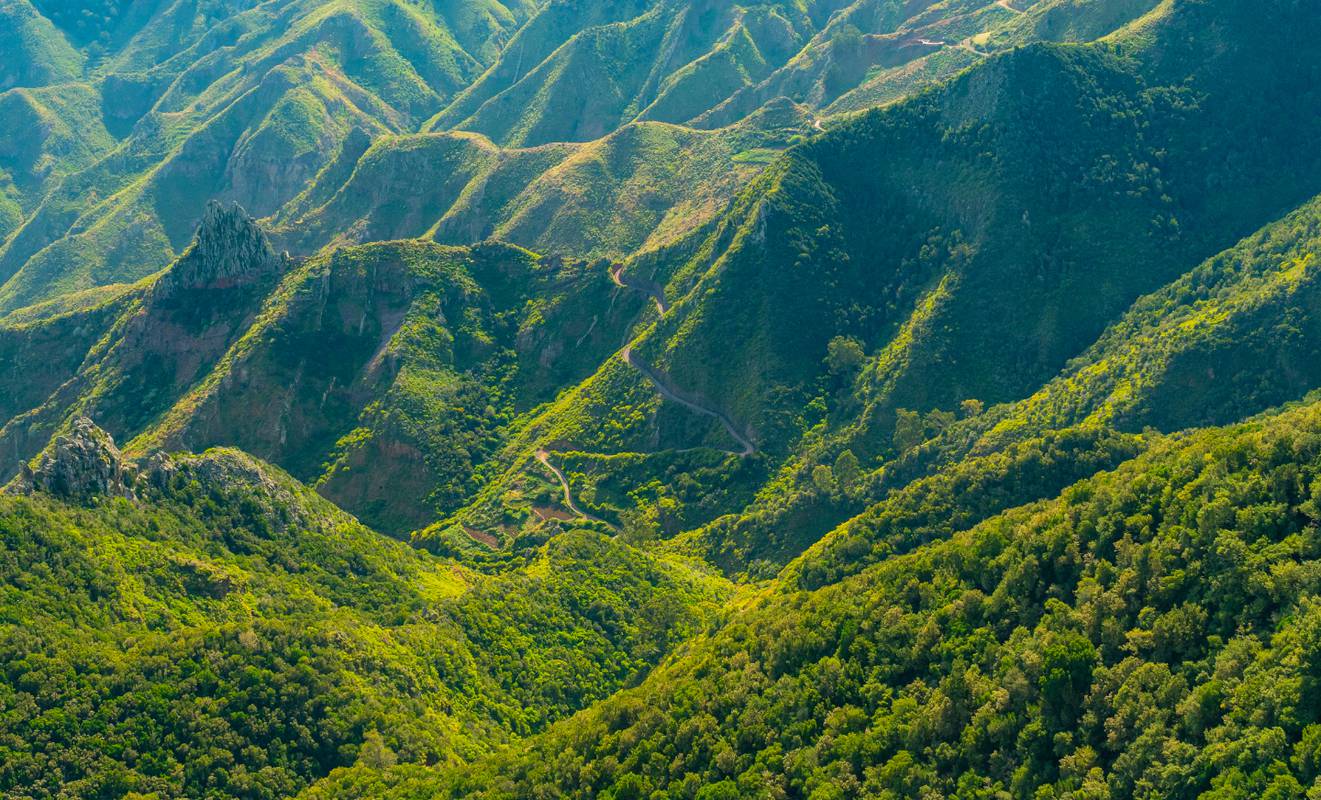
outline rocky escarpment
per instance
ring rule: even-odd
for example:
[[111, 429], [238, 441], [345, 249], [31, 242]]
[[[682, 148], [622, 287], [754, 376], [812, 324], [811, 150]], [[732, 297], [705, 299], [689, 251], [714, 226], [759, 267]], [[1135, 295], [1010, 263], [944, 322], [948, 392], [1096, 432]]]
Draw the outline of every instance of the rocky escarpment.
[[68, 499], [86, 500], [98, 497], [116, 497], [133, 498], [137, 469], [123, 458], [112, 437], [84, 415], [73, 420], [67, 431], [55, 437], [33, 464], [23, 466], [20, 474], [8, 488], [12, 492], [26, 494], [41, 492]]
[[[320, 515], [303, 500], [314, 493], [283, 473], [240, 451], [221, 448], [198, 454], [151, 451], [138, 458], [122, 454], [111, 435], [86, 416], [78, 416], [29, 464], [25, 464], [17, 477], [0, 492], [21, 495], [44, 495], [77, 505], [91, 506], [108, 499], [122, 498], [140, 506], [153, 506], [179, 499], [181, 487], [203, 487], [207, 495], [224, 505], [238, 496], [252, 502], [248, 510], [264, 518], [267, 530], [309, 529], [319, 524]], [[228, 578], [195, 568], [196, 562], [185, 560], [177, 563], [192, 588], [218, 598], [234, 588]]]
[[288, 258], [276, 252], [259, 226], [237, 203], [224, 204], [211, 200], [198, 227], [193, 245], [155, 284], [154, 294], [157, 299], [172, 297], [185, 290], [223, 288], [245, 285], [284, 271]]
[[[62, 356], [64, 370], [45, 371], [30, 364], [35, 355], [16, 360], [10, 355], [9, 384], [30, 388], [10, 389], [11, 401], [0, 405], [14, 419], [0, 428], [0, 481], [7, 480], [77, 416], [89, 416], [120, 441], [127, 442], [207, 374], [235, 341], [249, 329], [260, 308], [292, 263], [274, 250], [262, 228], [237, 205], [212, 203], [187, 252], [151, 286], [131, 292], [104, 313], [116, 315], [110, 324], [87, 325], [82, 334], [96, 344], [89, 350]], [[4, 370], [7, 352], [19, 347], [9, 341], [20, 334], [12, 331], [8, 338], [0, 336], [0, 395], [6, 391]], [[75, 339], [67, 337], [66, 350], [75, 351]], [[60, 325], [84, 325], [77, 318]], [[66, 336], [58, 329], [46, 336]]]

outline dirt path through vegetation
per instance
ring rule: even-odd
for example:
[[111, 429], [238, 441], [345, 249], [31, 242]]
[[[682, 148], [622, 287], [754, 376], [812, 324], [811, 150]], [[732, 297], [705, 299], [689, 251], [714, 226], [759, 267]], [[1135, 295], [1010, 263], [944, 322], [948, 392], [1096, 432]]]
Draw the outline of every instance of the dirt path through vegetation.
[[582, 510], [574, 501], [568, 479], [561, 469], [555, 466], [550, 460], [548, 451], [540, 447], [535, 454], [538, 461], [548, 469], [561, 484], [565, 504], [568, 509], [578, 516], [592, 521], [605, 523], [605, 521]]
[[[640, 360], [632, 351], [632, 344], [623, 347], [621, 355], [625, 363], [642, 373], [663, 397], [679, 404], [698, 414], [717, 419], [742, 449], [738, 451], [726, 451], [731, 454], [746, 457], [756, 453], [756, 446], [738, 428], [728, 416], [717, 410], [704, 406], [694, 399], [684, 396], [683, 392], [668, 384], [664, 376]], [[654, 283], [648, 286], [631, 285], [624, 280], [623, 264], [610, 268], [610, 276], [618, 287], [644, 292], [651, 296], [661, 314], [667, 313], [668, 308], [662, 289]]]
[[[737, 451], [724, 451], [732, 455], [747, 457], [756, 453], [756, 445], [743, 434], [728, 416], [717, 410], [704, 406], [695, 400], [684, 396], [681, 392], [667, 383], [663, 375], [644, 363], [633, 353], [631, 343], [623, 348], [621, 355], [626, 364], [643, 374], [663, 398], [673, 401], [698, 414], [716, 418], [742, 449]], [[588, 520], [610, 524], [588, 513], [575, 504], [567, 475], [550, 461], [549, 452], [544, 448], [537, 448], [535, 458], [550, 471], [561, 485], [565, 505], [573, 514]], [[644, 286], [632, 285], [624, 281], [622, 264], [609, 269], [610, 277], [617, 287], [645, 293], [652, 298], [659, 313], [664, 314], [669, 310], [662, 289], [657, 285]]]
[[983, 58], [988, 58], [991, 54], [978, 50], [972, 43], [971, 37], [959, 42], [956, 46], [959, 48], [971, 53], [976, 56]]
[[632, 346], [628, 345], [621, 351], [621, 355], [627, 364], [642, 373], [663, 397], [679, 404], [698, 414], [715, 418], [720, 422], [732, 438], [743, 448], [739, 451], [725, 451], [745, 458], [756, 453], [756, 447], [746, 436], [742, 434], [730, 419], [724, 413], [703, 406], [696, 402], [682, 396], [664, 381], [662, 376], [638, 358], [632, 351]]
[[652, 298], [659, 313], [663, 314], [668, 311], [668, 306], [665, 300], [663, 292], [659, 286], [652, 284], [648, 286], [631, 285], [623, 281], [623, 265], [618, 265], [610, 269], [611, 279], [618, 287], [646, 293]]

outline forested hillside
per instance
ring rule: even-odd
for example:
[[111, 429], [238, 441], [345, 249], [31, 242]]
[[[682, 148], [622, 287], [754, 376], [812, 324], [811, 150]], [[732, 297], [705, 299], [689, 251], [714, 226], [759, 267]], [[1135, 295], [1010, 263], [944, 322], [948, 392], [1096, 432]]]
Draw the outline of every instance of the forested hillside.
[[[779, 586], [650, 677], [639, 689], [627, 691], [521, 747], [457, 771], [358, 768], [339, 773], [304, 797], [657, 797], [1001, 797], [1303, 797], [1318, 778], [1316, 678], [1318, 476], [1321, 410], [1310, 404], [1245, 425], [1153, 440], [1146, 453], [1115, 470], [1074, 485], [1057, 497], [998, 514], [964, 531], [856, 527], [854, 541], [888, 551], [884, 561], [811, 591]], [[819, 559], [809, 554], [800, 568], [818, 570]]]
[[632, 681], [706, 617], [727, 590], [703, 574], [581, 531], [484, 569], [442, 562], [367, 529], [281, 472], [235, 450], [126, 463], [105, 432], [81, 417], [0, 500], [5, 549], [2, 590], [4, 659], [1, 781], [8, 791], [33, 795], [286, 797], [336, 766], [392, 760], [441, 764], [472, 758], [514, 735], [526, 735]]
[[1070, 800], [1321, 797], [1317, 632], [1321, 617], [1321, 61], [1321, 15], [1305, 0], [152, 0], [0, 1], [0, 795], [18, 798], [442, 798]]

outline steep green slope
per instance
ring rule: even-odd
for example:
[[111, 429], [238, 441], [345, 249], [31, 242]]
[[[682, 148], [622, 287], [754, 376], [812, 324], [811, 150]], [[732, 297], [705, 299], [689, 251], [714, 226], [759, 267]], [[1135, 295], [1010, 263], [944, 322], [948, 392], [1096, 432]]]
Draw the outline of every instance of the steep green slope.
[[[634, 123], [600, 140], [584, 144], [556, 144], [527, 149], [500, 149], [483, 137], [462, 133], [440, 133], [378, 138], [350, 167], [332, 169], [316, 181], [304, 201], [282, 211], [273, 232], [277, 241], [298, 253], [312, 253], [328, 244], [425, 237], [445, 243], [465, 244], [493, 237], [545, 253], [582, 258], [622, 258], [638, 250], [652, 250], [693, 232], [723, 212], [726, 202], [790, 141], [811, 130], [801, 110], [787, 104], [780, 104], [730, 128], [708, 133], [660, 123]], [[313, 197], [325, 198], [320, 206], [308, 209]]]
[[476, 112], [494, 97], [520, 81], [531, 71], [581, 32], [598, 26], [615, 24], [628, 20], [645, 11], [649, 4], [646, 0], [631, 0], [623, 3], [591, 2], [573, 5], [562, 3], [550, 3], [541, 8], [512, 38], [486, 73], [455, 98], [439, 116], [428, 122], [427, 129], [444, 130], [464, 127], [456, 124]]
[[[113, 434], [122, 438], [140, 431], [195, 383], [207, 375], [229, 346], [243, 335], [289, 264], [272, 250], [261, 231], [239, 208], [211, 205], [188, 252], [166, 273], [103, 305], [12, 326], [9, 337], [17, 349], [13, 360], [14, 412], [0, 430], [5, 454], [0, 471], [7, 477], [44, 446], [52, 434], [76, 415], [93, 415]], [[43, 350], [32, 350], [28, 339], [50, 339], [75, 326], [79, 334], [66, 339], [67, 354], [40, 367], [53, 373], [45, 383], [32, 385], [25, 373]]]
[[[1065, 373], [1019, 404], [1014, 418], [1029, 426], [1055, 426], [1083, 420], [1133, 429], [1149, 425], [1165, 430], [1225, 423], [1298, 396], [1321, 382], [1315, 371], [1321, 328], [1317, 259], [1321, 249], [1321, 201], [1314, 201], [1202, 265], [1168, 287], [1141, 300]], [[987, 434], [988, 441], [1013, 435], [1014, 425], [1001, 424]]]
[[441, 133], [378, 138], [347, 167], [347, 178], [337, 170], [324, 185], [319, 181], [309, 192], [326, 198], [322, 205], [309, 209], [293, 209], [298, 218], [283, 220], [275, 235], [297, 253], [314, 253], [329, 244], [356, 243], [420, 237], [463, 196], [466, 189], [489, 173], [502, 155], [490, 142], [476, 135]]
[[[87, 356], [135, 299], [131, 293], [127, 297], [123, 295], [89, 298], [86, 306], [67, 308], [52, 303], [27, 309], [28, 317], [5, 317], [0, 321], [0, 416], [8, 421], [39, 407], [78, 372]], [[10, 477], [17, 463], [6, 462], [5, 477]]]
[[0, 680], [0, 792], [30, 797], [181, 796], [285, 797], [337, 766], [402, 762], [444, 763], [479, 755], [511, 737], [532, 732], [636, 678], [698, 624], [722, 589], [700, 575], [590, 534], [570, 534], [489, 576], [429, 557], [368, 530], [284, 474], [233, 450], [174, 457], [155, 455], [133, 468], [121, 461], [106, 435], [80, 419], [16, 487], [31, 496], [0, 495], [0, 624], [6, 668]]
[[[881, 470], [821, 494], [814, 505], [844, 516], [874, 497], [885, 500], [822, 539], [791, 572], [792, 579], [810, 587], [856, 572], [933, 535], [945, 535], [1002, 508], [1037, 499], [1129, 451], [1124, 438], [1111, 439], [1116, 428], [1136, 433], [1154, 427], [1168, 431], [1238, 420], [1271, 405], [1301, 396], [1321, 383], [1314, 369], [1321, 308], [1315, 298], [1318, 209], [1315, 201], [1204, 264], [1167, 288], [1142, 299], [1091, 348], [1060, 376], [1026, 399], [928, 432], [932, 438]], [[706, 530], [692, 539], [720, 552], [727, 563], [736, 563], [744, 551], [730, 542], [748, 543], [762, 531], [782, 529], [783, 508], [733, 530]]]
[[974, 38], [974, 44], [991, 50], [1038, 41], [1089, 41], [1103, 37], [1121, 29], [1126, 25], [1140, 20], [1149, 12], [1161, 5], [1160, 0], [1111, 0], [1107, 2], [1093, 2], [1089, 0], [1053, 0], [1033, 4], [1019, 3], [1022, 12], [1001, 28]]
[[[1024, 399], [983, 414], [976, 410], [958, 422], [929, 413], [905, 456], [845, 492], [804, 487], [796, 501], [767, 504], [722, 530], [704, 530], [698, 538], [726, 549], [728, 562], [736, 564], [743, 547], [756, 540], [784, 540], [786, 512], [802, 518], [805, 508], [817, 507], [814, 523], [847, 515], [866, 497], [878, 497], [924, 471], [969, 456], [993, 456], [1050, 431], [1098, 424], [1135, 432], [1151, 425], [1165, 431], [1230, 422], [1299, 396], [1319, 385], [1315, 367], [1321, 324], [1317, 299], [1315, 260], [1319, 250], [1317, 201], [1313, 201], [1204, 263], [1170, 285], [1141, 299], [1092, 346], [1071, 362], [1061, 374]], [[864, 453], [867, 426], [845, 426], [839, 436], [820, 439], [809, 464], [828, 464], [848, 447]], [[859, 398], [853, 407], [865, 409], [867, 400]]]
[[11, 133], [0, 144], [0, 243], [4, 242], [38, 204], [50, 186], [62, 176], [85, 168], [114, 145], [101, 120], [100, 95], [89, 85], [77, 82], [82, 76], [82, 59], [26, 1], [9, 3], [0, 9], [0, 128]]
[[[1313, 70], [1283, 49], [1275, 81], [1301, 90], [1268, 97], [1240, 88], [1239, 71], [1271, 52], [1277, 19], [1242, 24], [1228, 50], [1204, 66], [1185, 60], [1203, 102], [1177, 112], [1134, 64], [1085, 50], [1032, 48], [994, 61], [934, 94], [885, 114], [875, 114], [795, 152], [749, 191], [738, 230], [709, 272], [704, 261], [692, 265], [701, 306], [689, 320], [685, 299], [675, 303], [674, 322], [657, 330], [665, 342], [647, 343], [640, 351], [672, 370], [677, 380], [711, 397], [773, 442], [791, 433], [758, 400], [784, 390], [801, 395], [821, 373], [827, 342], [835, 335], [856, 336], [868, 351], [889, 350], [873, 380], [906, 406], [951, 408], [968, 396], [991, 402], [1014, 398], [1050, 375], [1090, 342], [1128, 304], [1310, 196], [1318, 182], [1309, 137], [1286, 130], [1274, 135], [1266, 109], [1290, 103], [1298, 115], [1315, 116], [1319, 109], [1302, 87], [1314, 84]], [[1207, 191], [1206, 131], [1221, 137], [1212, 160], [1240, 150], [1246, 160]], [[727, 370], [717, 354], [736, 331], [759, 355]], [[776, 323], [784, 317], [800, 323], [791, 330]]]
[[519, 749], [450, 775], [427, 770], [347, 770], [306, 794], [310, 797], [528, 797], [545, 793], [589, 796], [806, 797], [1010, 796], [1301, 797], [1317, 776], [1311, 753], [1317, 729], [1314, 676], [1317, 487], [1321, 469], [1321, 407], [1313, 404], [1250, 424], [1167, 439], [1119, 469], [1079, 484], [1050, 502], [1026, 506], [812, 592], [776, 590], [645, 682]]
[[440, 221], [435, 235], [442, 240], [460, 241], [483, 218], [494, 224], [492, 235], [546, 252], [619, 259], [637, 251], [650, 251], [687, 235], [716, 217], [734, 193], [789, 141], [809, 130], [799, 109], [784, 107], [732, 127], [708, 133], [659, 123], [643, 123], [627, 126], [599, 141], [577, 148], [569, 157], [541, 175], [495, 214], [476, 208], [460, 209]]
[[[79, 46], [89, 46], [98, 53], [111, 43], [112, 39], [131, 32], [143, 15], [126, 0], [35, 0], [31, 4], [48, 20], [63, 32], [70, 42]], [[137, 5], [149, 7], [154, 11], [162, 3], [150, 2]]]
[[549, 5], [518, 34], [497, 63], [430, 123], [432, 130], [459, 129], [480, 132], [500, 144], [514, 146], [595, 139], [636, 120], [652, 120], [710, 128], [734, 124], [779, 97], [837, 114], [896, 99], [941, 79], [996, 50], [1032, 41], [1089, 41], [1105, 36], [1152, 9], [1157, 0], [1048, 0], [1030, 5], [1032, 23], [1014, 6], [983, 0], [955, 3], [897, 3], [884, 0], [724, 3], [655, 2]]
[[[747, 512], [683, 537], [682, 547], [710, 554], [732, 569], [739, 569], [752, 554], [785, 548], [792, 554], [819, 531], [916, 478], [954, 465], [955, 472], [981, 469], [981, 458], [997, 459], [1024, 446], [1032, 450], [1039, 437], [1082, 425], [1136, 432], [1151, 426], [1166, 431], [1211, 424], [1224, 424], [1298, 397], [1321, 384], [1316, 368], [1321, 322], [1321, 307], [1316, 296], [1319, 207], [1313, 201], [1139, 301], [1058, 376], [1025, 399], [983, 412], [977, 404], [965, 408], [961, 419], [937, 410], [923, 416], [901, 410], [916, 422], [916, 432], [903, 444], [893, 437], [900, 455], [869, 474], [829, 482], [820, 487], [810, 476], [821, 466], [838, 468], [842, 454], [866, 453], [871, 426], [851, 422], [832, 434], [809, 436], [802, 461], [793, 464]], [[868, 405], [875, 397], [851, 396], [845, 404], [866, 421]], [[864, 554], [846, 548], [839, 561], [859, 561]]]
[[500, 447], [506, 426], [521, 412], [589, 373], [614, 346], [629, 317], [629, 306], [607, 309], [610, 283], [602, 268], [545, 259], [505, 245], [460, 249], [409, 241], [338, 250], [309, 263], [288, 279], [259, 319], [210, 374], [143, 435], [143, 442], [191, 449], [230, 443], [284, 466], [340, 504], [381, 529], [402, 535], [465, 503], [486, 481], [487, 462]]
[[644, 301], [631, 296], [619, 297], [603, 265], [546, 258], [503, 244], [458, 249], [418, 241], [385, 243], [335, 250], [305, 263], [293, 264], [273, 251], [263, 231], [237, 207], [212, 206], [186, 255], [159, 276], [111, 298], [86, 297], [86, 306], [38, 308], [0, 323], [0, 363], [6, 367], [6, 423], [0, 430], [1, 465], [9, 476], [73, 416], [89, 415], [120, 440], [135, 439], [135, 448], [236, 446], [286, 468], [377, 528], [402, 536], [467, 503], [489, 478], [488, 463], [501, 449], [506, 428], [515, 418], [590, 374], [613, 351]]
[[24, 132], [22, 136], [7, 137], [0, 147], [0, 177], [19, 208], [20, 214], [15, 221], [15, 227], [35, 207], [52, 183], [65, 175], [88, 167], [114, 146], [114, 140], [104, 126], [100, 111], [100, 97], [93, 87], [82, 83], [35, 89], [14, 89], [0, 94], [0, 122], [7, 130]]
[[54, 25], [26, 0], [9, 0], [0, 9], [0, 91], [18, 87], [37, 87], [74, 81], [81, 77], [83, 69], [83, 58], [68, 42]]

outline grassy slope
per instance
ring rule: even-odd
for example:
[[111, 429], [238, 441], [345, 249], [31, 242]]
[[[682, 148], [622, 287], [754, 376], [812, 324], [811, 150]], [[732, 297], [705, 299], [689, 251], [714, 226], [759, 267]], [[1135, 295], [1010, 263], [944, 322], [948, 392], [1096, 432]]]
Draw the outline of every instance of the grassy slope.
[[[1231, 422], [1302, 395], [1319, 384], [1313, 366], [1321, 322], [1315, 297], [1318, 208], [1312, 203], [1196, 268], [1174, 283], [1138, 301], [1103, 337], [1053, 380], [1028, 397], [949, 424], [945, 429], [927, 428], [928, 441], [849, 484], [823, 490], [808, 484], [788, 493], [783, 476], [771, 485], [780, 491], [773, 501], [767, 490], [748, 513], [678, 538], [675, 547], [717, 555], [718, 560], [736, 569], [755, 552], [782, 547], [792, 554], [808, 540], [794, 537], [834, 523], [878, 500], [884, 501], [817, 543], [825, 574], [849, 574], [892, 553], [894, 543], [861, 546], [852, 532], [871, 529], [924, 531], [932, 524], [947, 526], [960, 519], [975, 521], [996, 510], [1042, 497], [1112, 461], [1116, 451], [1103, 432], [1118, 430], [1134, 433], [1154, 427], [1166, 431]], [[964, 517], [926, 499], [932, 489], [953, 482], [992, 499], [974, 506], [978, 516]], [[847, 448], [859, 448], [856, 428], [820, 438], [809, 464], [828, 464]]]
[[529, 149], [500, 149], [479, 135], [439, 133], [380, 138], [356, 160], [346, 180], [344, 168], [331, 171], [309, 193], [325, 199], [315, 208], [294, 208], [280, 215], [273, 233], [279, 242], [297, 252], [311, 253], [331, 243], [372, 241], [426, 236], [445, 243], [462, 244], [493, 237], [542, 252], [581, 258], [622, 258], [635, 251], [653, 249], [692, 232], [722, 212], [726, 201], [793, 137], [809, 131], [798, 110], [785, 105], [720, 131], [704, 132], [658, 123], [635, 123], [592, 143], [547, 145]]
[[[828, 1], [808, 3], [764, 2], [707, 5], [685, 2], [590, 4], [572, 11], [550, 5], [515, 38], [495, 66], [429, 123], [433, 130], [457, 128], [479, 132], [504, 145], [522, 146], [593, 139], [639, 119], [712, 127], [731, 125], [781, 96], [813, 108], [845, 111], [901, 94], [926, 80], [938, 80], [999, 46], [1030, 40], [1089, 40], [1106, 34], [1147, 10], [1136, 3], [1111, 0], [1077, 4], [1038, 3], [1063, 9], [1033, 11], [1050, 19], [1036, 28], [1027, 28], [1015, 13], [991, 2], [897, 4], [873, 0], [848, 3]], [[994, 46], [966, 49], [959, 44], [970, 37], [1001, 37]], [[944, 58], [946, 51], [964, 53], [966, 57]], [[859, 90], [851, 101], [841, 99]]]
[[28, 0], [13, 0], [0, 9], [0, 92], [15, 87], [37, 87], [76, 81], [83, 75], [84, 57], [73, 48], [59, 30], [37, 11]]

